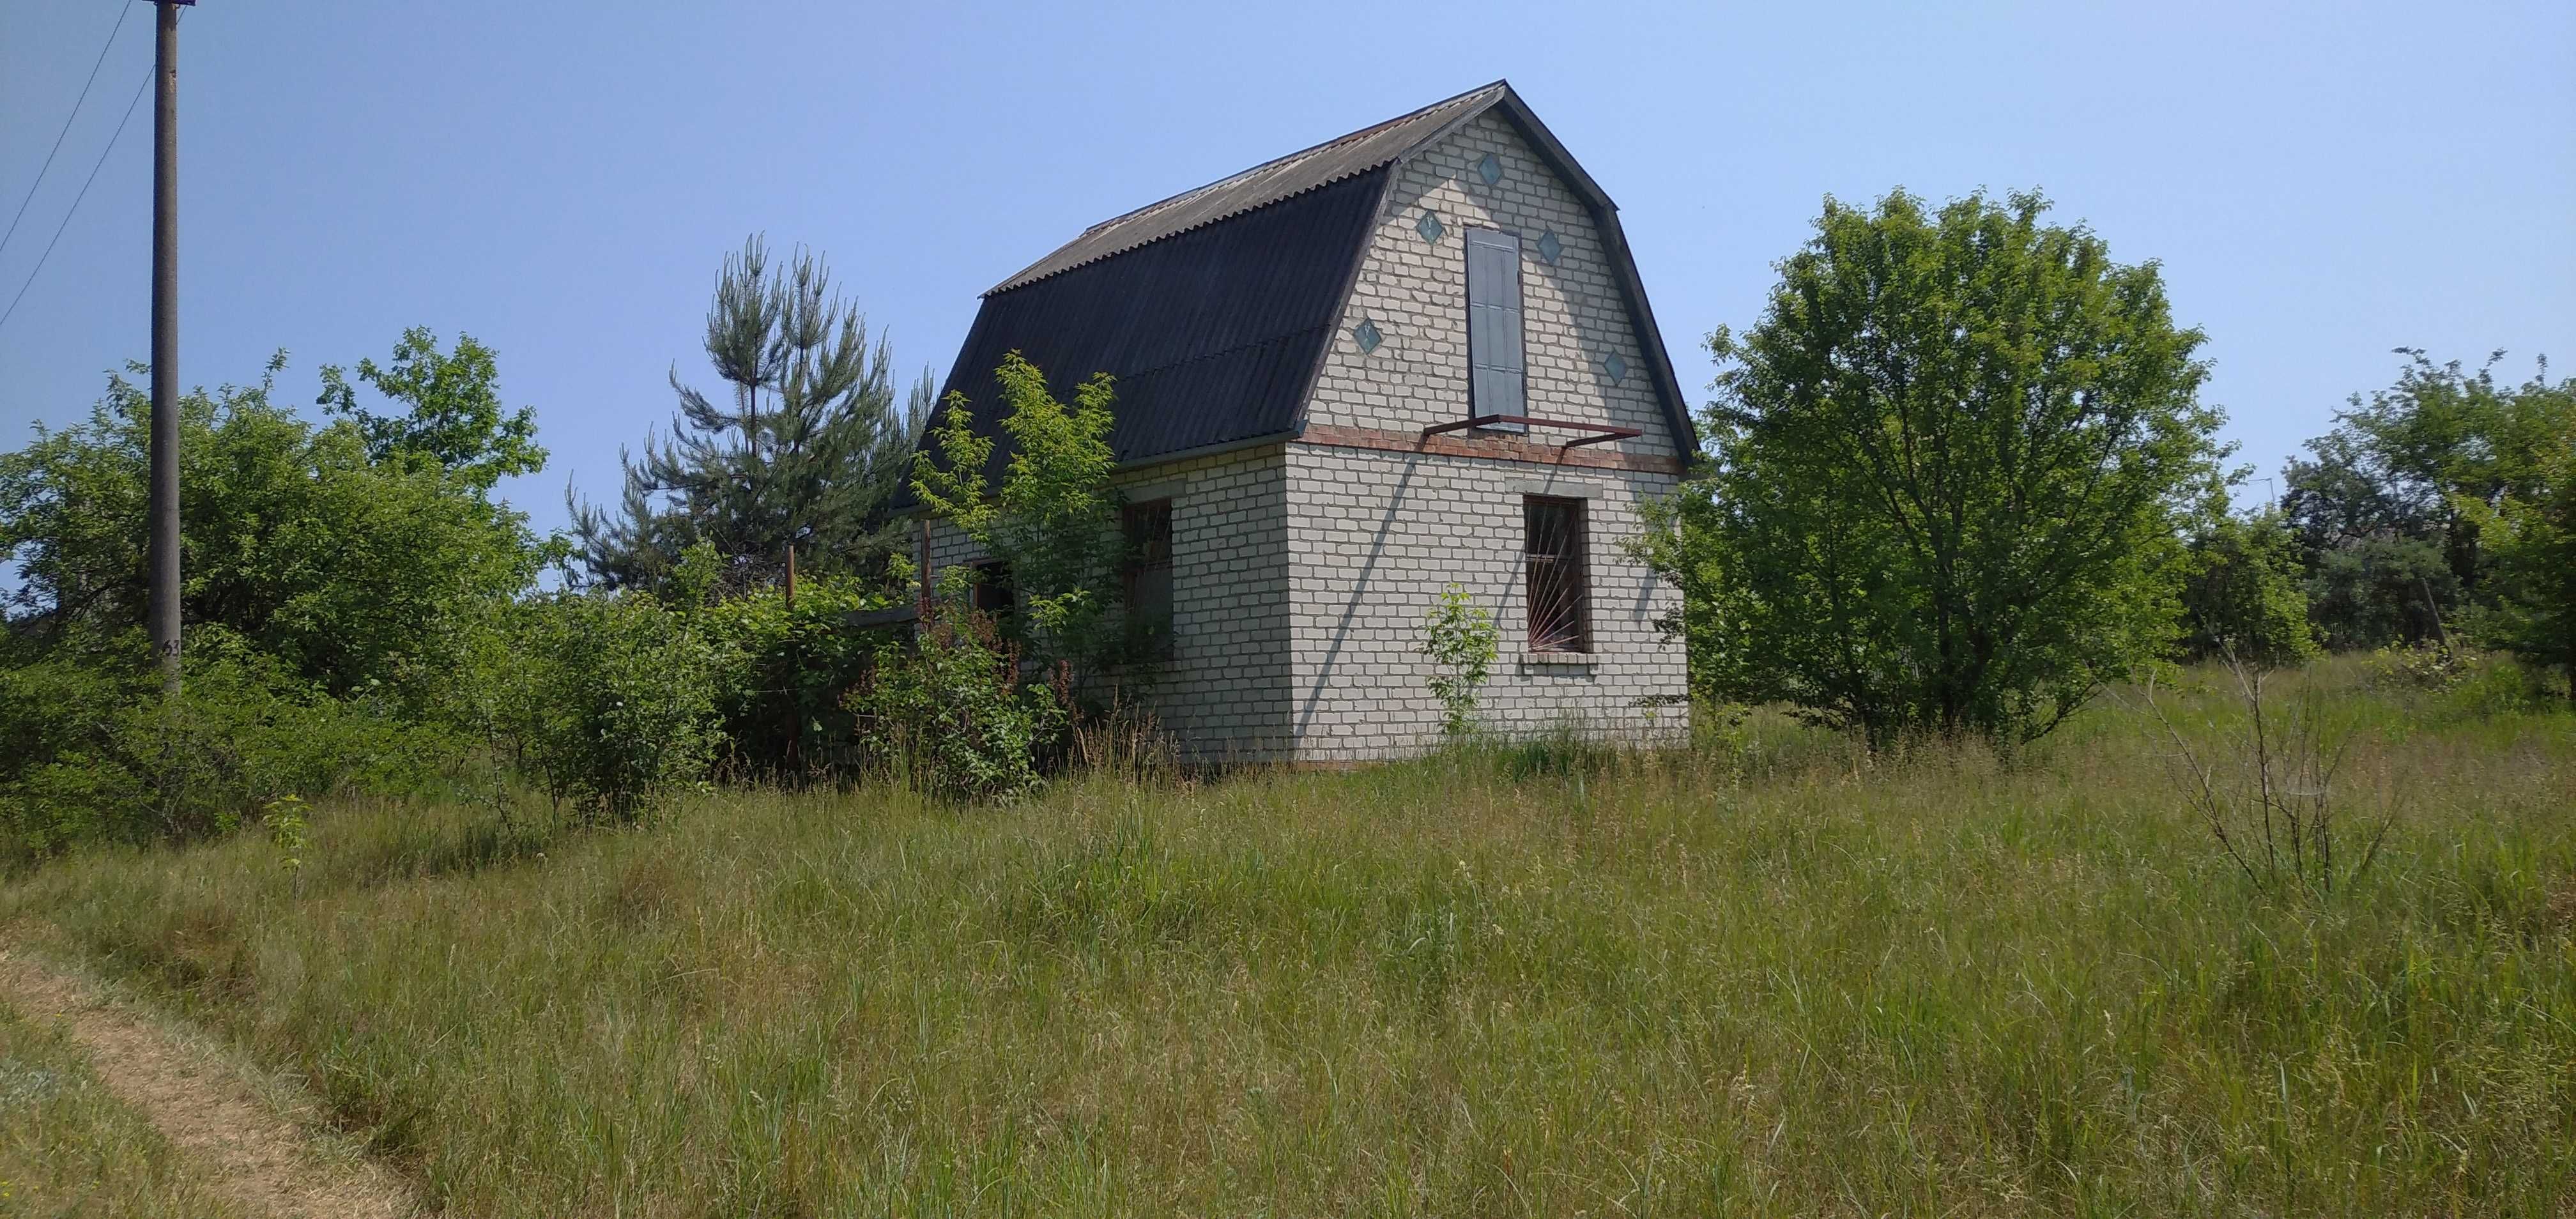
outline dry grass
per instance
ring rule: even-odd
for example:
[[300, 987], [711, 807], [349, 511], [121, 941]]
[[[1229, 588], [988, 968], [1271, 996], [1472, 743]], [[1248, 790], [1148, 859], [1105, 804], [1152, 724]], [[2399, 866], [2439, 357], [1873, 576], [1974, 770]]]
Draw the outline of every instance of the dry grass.
[[[932, 809], [892, 796], [719, 795], [643, 831], [538, 834], [458, 807], [373, 807], [317, 816], [300, 898], [263, 843], [78, 857], [0, 893], [0, 916], [45, 924], [53, 946], [157, 991], [270, 1063], [304, 1074], [337, 1115], [452, 1212], [495, 1215], [1258, 1214], [2567, 1214], [2576, 1203], [2576, 881], [2576, 719], [2515, 714], [2448, 716], [2338, 688], [2364, 704], [2349, 790], [2398, 819], [2373, 870], [2329, 901], [2253, 890], [2177, 803], [2160, 728], [2111, 703], [2011, 768], [1964, 749], [1870, 761], [1840, 742], [1763, 719], [1690, 752], [1634, 757], [1542, 744], [1341, 775], [1261, 774], [1205, 786], [1071, 783], [1015, 809]], [[2185, 733], [2225, 732], [2225, 699], [2186, 696]]]
[[246, 1214], [209, 1189], [196, 1171], [145, 1118], [110, 1095], [75, 1044], [58, 1030], [0, 1004], [0, 1215], [33, 1219], [183, 1215], [219, 1219]]

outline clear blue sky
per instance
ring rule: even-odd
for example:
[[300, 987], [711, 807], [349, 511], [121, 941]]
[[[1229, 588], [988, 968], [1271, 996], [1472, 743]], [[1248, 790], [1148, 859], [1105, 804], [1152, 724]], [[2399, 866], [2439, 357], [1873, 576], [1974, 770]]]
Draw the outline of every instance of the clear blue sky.
[[[384, 353], [406, 325], [472, 333], [498, 349], [508, 399], [536, 406], [554, 464], [509, 490], [543, 525], [561, 522], [564, 484], [613, 496], [617, 453], [671, 413], [665, 370], [711, 382], [696, 342], [719, 259], [752, 231], [823, 250], [906, 370], [947, 369], [983, 289], [1098, 219], [1505, 76], [1617, 200], [1683, 381], [1697, 395], [1710, 370], [1697, 336], [1754, 319], [1777, 260], [1801, 242], [1824, 194], [1866, 200], [1897, 184], [1930, 196], [2038, 185], [2127, 261], [2160, 260], [2181, 320], [2205, 327], [2231, 434], [2268, 474], [2354, 390], [2388, 383], [2400, 343], [2473, 360], [2501, 346], [2518, 381], [2540, 351], [2576, 367], [2576, 4], [1688, 5], [1119, 4], [436, 3], [204, 1], [182, 26], [182, 367], [189, 383], [252, 380], [273, 348], [293, 352], [282, 394], [309, 404], [319, 364]], [[0, 343], [0, 446], [87, 409], [111, 368], [147, 353], [150, 104], [145, 101]], [[115, 18], [118, 0], [0, 0], [0, 207], [14, 211]], [[0, 262], [0, 293], [14, 293], [149, 69], [151, 9], [135, 2], [57, 163]]]

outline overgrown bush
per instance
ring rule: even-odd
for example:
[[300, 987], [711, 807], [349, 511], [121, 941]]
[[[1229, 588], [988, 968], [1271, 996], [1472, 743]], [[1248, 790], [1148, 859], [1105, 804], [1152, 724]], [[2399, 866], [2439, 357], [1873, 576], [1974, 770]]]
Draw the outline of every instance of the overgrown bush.
[[509, 684], [497, 700], [520, 755], [558, 805], [570, 803], [583, 819], [632, 820], [683, 788], [703, 783], [721, 741], [715, 699], [715, 649], [685, 616], [639, 594], [564, 594], [533, 602], [520, 612], [505, 671], [493, 679]]
[[81, 842], [195, 837], [234, 828], [288, 796], [309, 799], [350, 791], [398, 792], [417, 787], [455, 754], [456, 740], [445, 732], [397, 719], [383, 700], [365, 696], [338, 701], [288, 672], [284, 663], [220, 628], [198, 628], [186, 639], [183, 693], [166, 701], [141, 641], [93, 654], [65, 653], [0, 675], [0, 852], [13, 859], [52, 853]]
[[1063, 730], [1069, 693], [1063, 681], [1021, 683], [1019, 650], [1001, 638], [989, 617], [974, 610], [960, 595], [930, 598], [912, 648], [886, 644], [878, 650], [872, 679], [853, 696], [864, 746], [893, 779], [940, 798], [969, 801], [1004, 800], [1031, 792], [1041, 782], [1035, 763], [1037, 746]]
[[714, 708], [724, 737], [727, 769], [740, 777], [806, 783], [846, 772], [859, 762], [855, 715], [846, 697], [864, 681], [885, 635], [850, 629], [850, 614], [884, 607], [888, 598], [854, 577], [824, 576], [800, 581], [792, 606], [777, 586], [757, 588], [691, 609], [688, 617], [705, 636], [717, 659], [712, 671]]

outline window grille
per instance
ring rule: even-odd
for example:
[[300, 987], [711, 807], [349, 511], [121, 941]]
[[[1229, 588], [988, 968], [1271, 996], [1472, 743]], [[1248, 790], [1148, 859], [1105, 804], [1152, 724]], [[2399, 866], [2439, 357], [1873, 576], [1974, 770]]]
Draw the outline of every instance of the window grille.
[[1136, 633], [1139, 646], [1149, 655], [1161, 656], [1169, 653], [1173, 615], [1172, 501], [1164, 499], [1126, 505], [1122, 512], [1122, 527], [1129, 550], [1124, 571], [1124, 591], [1131, 629]]
[[1535, 652], [1591, 652], [1588, 615], [1588, 577], [1583, 500], [1529, 495], [1525, 500], [1525, 596], [1528, 620], [1528, 650]]

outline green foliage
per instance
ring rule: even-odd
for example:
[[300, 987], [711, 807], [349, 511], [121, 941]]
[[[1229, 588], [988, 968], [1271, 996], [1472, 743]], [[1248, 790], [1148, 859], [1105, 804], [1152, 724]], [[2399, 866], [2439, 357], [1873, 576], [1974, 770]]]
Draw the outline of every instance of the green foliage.
[[1689, 484], [1642, 544], [1648, 560], [1683, 588], [1684, 611], [1669, 627], [1692, 635], [1700, 696], [1738, 703], [1788, 702], [1808, 717], [1886, 742], [1912, 730], [1979, 733], [2009, 745], [2045, 735], [2103, 686], [2169, 654], [2177, 628], [2183, 525], [2217, 479], [2219, 414], [2197, 401], [2207, 365], [2192, 358], [2204, 336], [2173, 324], [2156, 266], [2117, 264], [2089, 230], [2042, 224], [2047, 203], [2035, 194], [1957, 199], [1934, 212], [1899, 190], [1867, 212], [1828, 199], [1810, 245], [1786, 260], [1762, 321], [1740, 341], [1721, 329], [1709, 344], [1727, 368], [1704, 420], [1715, 468]]
[[1455, 740], [1472, 734], [1476, 728], [1479, 692], [1496, 657], [1499, 637], [1490, 614], [1475, 602], [1463, 587], [1453, 582], [1445, 587], [1438, 604], [1426, 613], [1419, 651], [1433, 662], [1434, 670], [1425, 683], [1444, 708], [1443, 733]]
[[825, 576], [800, 581], [792, 606], [779, 587], [756, 588], [686, 611], [714, 651], [714, 706], [729, 749], [730, 768], [740, 776], [802, 782], [844, 774], [859, 761], [855, 714], [846, 706], [846, 696], [865, 681], [885, 632], [854, 631], [847, 622], [853, 613], [886, 608], [888, 597], [853, 576]]
[[362, 358], [357, 367], [358, 379], [407, 409], [400, 415], [379, 414], [360, 405], [356, 389], [338, 365], [321, 368], [324, 389], [318, 401], [328, 413], [351, 418], [365, 440], [370, 460], [379, 464], [407, 462], [445, 471], [483, 493], [502, 478], [541, 471], [548, 454], [535, 443], [536, 427], [532, 407], [507, 413], [497, 389], [496, 353], [469, 336], [459, 335], [452, 353], [442, 353], [433, 330], [415, 326], [398, 339], [388, 366]]
[[493, 701], [520, 754], [559, 806], [569, 802], [582, 818], [629, 822], [705, 780], [722, 739], [717, 725], [715, 649], [685, 615], [665, 608], [647, 594], [561, 594], [534, 601], [518, 612], [507, 652], [484, 671], [505, 686]]
[[1121, 500], [1110, 483], [1116, 457], [1108, 442], [1115, 394], [1110, 376], [1098, 373], [1078, 387], [1070, 407], [1050, 394], [1042, 371], [1014, 351], [997, 370], [1003, 393], [999, 429], [1013, 441], [1013, 450], [997, 487], [987, 487], [987, 472], [995, 446], [989, 427], [979, 435], [971, 402], [953, 393], [912, 472], [915, 492], [927, 510], [949, 519], [989, 555], [1007, 563], [1026, 614], [1025, 641], [1043, 666], [1067, 661], [1086, 677], [1125, 657], [1113, 589], [1126, 544], [1117, 522]]
[[2486, 589], [2492, 594], [2492, 609], [2475, 621], [2476, 632], [2492, 646], [2514, 651], [2536, 666], [2555, 667], [2576, 700], [2576, 411], [2569, 411], [2555, 439], [2535, 440], [2524, 454], [2527, 460], [2494, 505], [2474, 500], [2458, 503], [2463, 517], [2476, 527], [2492, 563]]
[[2184, 650], [2194, 660], [2230, 655], [2266, 668], [2295, 666], [2320, 654], [2311, 626], [2302, 571], [2297, 561], [2295, 538], [2276, 514], [2239, 515], [2223, 510], [2213, 514], [2192, 537], [2181, 595], [2185, 623]]
[[625, 461], [621, 501], [615, 510], [570, 504], [588, 577], [610, 588], [637, 588], [665, 595], [685, 551], [701, 540], [713, 546], [732, 589], [780, 580], [792, 545], [806, 574], [871, 574], [893, 547], [881, 517], [886, 500], [898, 487], [932, 393], [926, 371], [900, 409], [892, 386], [890, 349], [882, 339], [871, 347], [862, 315], [833, 292], [828, 266], [806, 250], [775, 264], [757, 235], [725, 262], [706, 321], [705, 352], [732, 393], [724, 404], [671, 378], [680, 406], [667, 438], [647, 440], [641, 461]]
[[450, 737], [397, 719], [382, 699], [335, 701], [238, 636], [217, 628], [197, 628], [186, 638], [183, 694], [165, 703], [138, 637], [93, 656], [66, 654], [0, 672], [0, 837], [0, 859], [46, 854], [80, 842], [191, 838], [229, 830], [290, 797], [316, 798], [348, 791], [401, 792], [419, 786], [455, 751]]
[[960, 596], [927, 598], [924, 619], [911, 647], [888, 643], [877, 649], [873, 678], [851, 698], [865, 746], [897, 780], [939, 798], [963, 801], [1009, 800], [1035, 790], [1040, 780], [1034, 763], [1037, 745], [1061, 733], [1065, 719], [1064, 691], [1044, 685], [1019, 683], [1019, 651], [1000, 636], [990, 618], [973, 610]]
[[2502, 351], [2472, 374], [2458, 360], [2436, 365], [2419, 349], [2399, 348], [2406, 360], [2391, 388], [2351, 397], [2331, 432], [2308, 442], [2309, 456], [2289, 462], [2284, 506], [2306, 554], [2315, 617], [2330, 646], [2355, 649], [2439, 639], [2449, 622], [2463, 619], [2520, 592], [2485, 586], [2497, 563], [2485, 534], [2511, 503], [2544, 503], [2555, 457], [2576, 422], [2576, 379], [2549, 383], [2545, 360], [2534, 378], [2518, 386], [2498, 382], [2493, 371]]
[[[449, 634], [454, 622], [527, 588], [547, 553], [520, 513], [483, 497], [494, 469], [530, 469], [539, 456], [508, 423], [479, 446], [451, 418], [413, 430], [438, 433], [467, 466], [451, 470], [426, 451], [395, 446], [377, 454], [359, 420], [317, 427], [269, 401], [281, 355], [258, 385], [192, 392], [180, 398], [184, 621], [223, 628], [338, 696], [390, 677], [400, 659]], [[40, 431], [33, 445], [0, 458], [0, 555], [17, 563], [23, 585], [13, 597], [17, 632], [43, 646], [95, 650], [142, 620], [145, 601], [149, 401], [136, 385], [118, 376], [85, 422], [59, 431]], [[424, 390], [420, 408], [435, 414], [452, 409]], [[414, 424], [369, 416], [389, 436]], [[413, 369], [437, 353], [411, 355]], [[488, 373], [488, 351], [475, 365]]]

